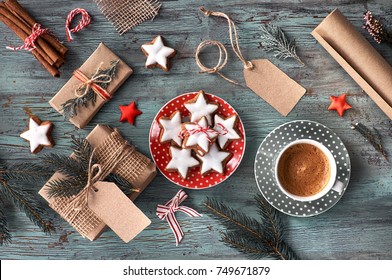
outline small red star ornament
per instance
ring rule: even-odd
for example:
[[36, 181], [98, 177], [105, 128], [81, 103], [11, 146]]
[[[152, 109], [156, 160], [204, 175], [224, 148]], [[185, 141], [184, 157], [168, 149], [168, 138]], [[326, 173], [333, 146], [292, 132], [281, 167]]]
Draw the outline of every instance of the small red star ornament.
[[352, 106], [347, 103], [346, 98], [346, 94], [343, 94], [339, 96], [330, 96], [331, 102], [330, 107], [329, 105], [328, 110], [336, 110], [340, 117], [343, 117], [345, 111], [352, 108]]
[[128, 122], [132, 125], [134, 125], [134, 121], [137, 116], [141, 114], [142, 114], [142, 112], [136, 108], [136, 105], [134, 101], [127, 105], [120, 105], [119, 108], [121, 112], [120, 122]]

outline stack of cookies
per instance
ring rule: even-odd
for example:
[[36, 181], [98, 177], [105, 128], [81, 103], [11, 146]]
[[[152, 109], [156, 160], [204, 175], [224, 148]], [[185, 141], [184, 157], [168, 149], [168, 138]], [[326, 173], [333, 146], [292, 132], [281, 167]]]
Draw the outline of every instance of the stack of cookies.
[[200, 168], [201, 175], [207, 175], [211, 172], [216, 172], [224, 175], [226, 165], [233, 154], [226, 149], [231, 141], [243, 138], [237, 129], [238, 117], [236, 114], [227, 117], [217, 114], [220, 104], [210, 101], [202, 90], [194, 98], [184, 103], [185, 108], [189, 111], [190, 122], [184, 122], [180, 112], [177, 110], [172, 113], [170, 117], [159, 117], [160, 131], [160, 143], [170, 143], [170, 150], [171, 159], [168, 163], [165, 169], [169, 172], [177, 172], [183, 179], [187, 179], [190, 168]]

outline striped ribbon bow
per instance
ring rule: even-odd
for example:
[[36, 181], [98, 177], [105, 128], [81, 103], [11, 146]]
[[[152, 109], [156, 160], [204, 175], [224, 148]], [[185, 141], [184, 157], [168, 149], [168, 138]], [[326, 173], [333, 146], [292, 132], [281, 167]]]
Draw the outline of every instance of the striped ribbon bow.
[[164, 205], [158, 205], [156, 212], [157, 216], [162, 220], [167, 220], [172, 230], [176, 240], [176, 247], [180, 243], [183, 238], [184, 234], [175, 216], [175, 212], [180, 211], [186, 214], [191, 217], [199, 217], [203, 216], [193, 209], [189, 207], [185, 206], [179, 206], [188, 196], [184, 190], [180, 190], [175, 196]]
[[213, 129], [208, 126], [206, 127], [202, 127], [200, 124], [196, 123], [195, 124], [196, 128], [190, 129], [185, 129], [179, 132], [178, 136], [180, 139], [184, 139], [184, 138], [198, 133], [202, 133], [205, 135], [209, 142], [213, 142], [212, 141], [209, 135], [213, 133], [217, 135], [221, 134], [217, 131]]
[[31, 51], [35, 49], [36, 48], [35, 43], [35, 42], [39, 36], [40, 36], [43, 34], [48, 32], [48, 29], [46, 28], [42, 28], [40, 24], [39, 23], [35, 23], [32, 28], [32, 33], [24, 40], [24, 44], [18, 47], [6, 46], [7, 49], [16, 51], [24, 49], [24, 50]]

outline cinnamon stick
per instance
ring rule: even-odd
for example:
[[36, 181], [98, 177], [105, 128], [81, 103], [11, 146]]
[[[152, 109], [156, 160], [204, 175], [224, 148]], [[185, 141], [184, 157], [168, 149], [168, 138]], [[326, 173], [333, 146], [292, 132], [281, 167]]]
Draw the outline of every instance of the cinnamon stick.
[[[59, 71], [56, 67], [49, 64], [38, 51], [38, 46], [37, 48], [31, 51], [31, 52], [46, 70], [54, 77], [58, 77], [60, 76], [60, 72]], [[28, 36], [26, 33], [13, 22], [8, 18], [2, 14], [0, 14], [0, 20], [4, 22], [15, 34], [23, 40]]]
[[[15, 0], [6, 0], [4, 3], [11, 12], [25, 22], [30, 28], [31, 29], [32, 27], [36, 22], [24, 8]], [[52, 45], [55, 50], [60, 53], [63, 58], [66, 53], [67, 53], [68, 49], [57, 40], [48, 34], [43, 34], [42, 37], [45, 40], [51, 45]]]
[[[3, 3], [0, 3], [0, 14], [1, 14], [6, 17], [18, 27], [23, 31], [23, 34], [21, 33], [17, 36], [23, 40], [28, 37], [31, 32], [27, 26], [10, 12]], [[57, 59], [54, 59], [50, 56], [48, 52], [46, 52], [44, 47], [42, 47], [43, 45], [47, 47], [47, 43], [43, 40], [39, 38], [37, 38], [36, 42], [36, 46], [37, 50], [40, 54], [51, 66], [55, 65], [55, 60]], [[55, 51], [55, 54], [58, 58], [58, 55]]]

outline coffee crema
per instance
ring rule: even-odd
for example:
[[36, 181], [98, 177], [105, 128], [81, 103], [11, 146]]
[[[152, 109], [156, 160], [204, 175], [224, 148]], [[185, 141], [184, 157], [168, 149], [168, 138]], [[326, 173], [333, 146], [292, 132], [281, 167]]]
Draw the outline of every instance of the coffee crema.
[[288, 192], [294, 195], [305, 197], [312, 196], [318, 193], [324, 189], [328, 183], [331, 175], [330, 165], [329, 160], [322, 150], [312, 144], [302, 143], [300, 144], [296, 144], [288, 148], [281, 156], [278, 165], [278, 178], [283, 188]]

